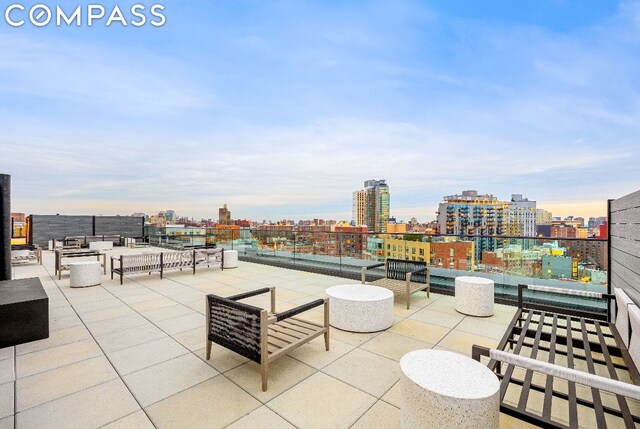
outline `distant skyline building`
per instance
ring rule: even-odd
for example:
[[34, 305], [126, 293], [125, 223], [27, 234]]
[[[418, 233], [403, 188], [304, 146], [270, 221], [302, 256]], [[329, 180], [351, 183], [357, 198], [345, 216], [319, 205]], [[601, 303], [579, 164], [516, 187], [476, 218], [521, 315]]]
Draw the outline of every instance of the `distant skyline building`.
[[352, 194], [352, 224], [357, 225], [366, 225], [369, 231], [382, 232], [387, 232], [387, 225], [390, 219], [390, 195], [389, 188], [385, 180], [376, 180], [372, 179], [364, 182], [364, 189], [355, 190]]
[[598, 228], [604, 224], [607, 223], [607, 217], [601, 216], [603, 217], [590, 217], [588, 221], [588, 227], [591, 228]]
[[220, 207], [219, 210], [219, 224], [224, 225], [229, 225], [231, 222], [231, 213], [227, 206], [226, 202], [221, 209]]
[[553, 218], [553, 217], [552, 213], [546, 210], [537, 208], [539, 209], [536, 209], [536, 226], [541, 225], [551, 225]]
[[176, 212], [173, 210], [167, 210], [165, 211], [164, 212], [164, 217], [168, 223], [172, 223], [176, 221], [177, 217]]
[[364, 184], [366, 195], [366, 224], [370, 231], [379, 232], [387, 232], [387, 225], [390, 215], [390, 192], [385, 180], [372, 180], [366, 180]]

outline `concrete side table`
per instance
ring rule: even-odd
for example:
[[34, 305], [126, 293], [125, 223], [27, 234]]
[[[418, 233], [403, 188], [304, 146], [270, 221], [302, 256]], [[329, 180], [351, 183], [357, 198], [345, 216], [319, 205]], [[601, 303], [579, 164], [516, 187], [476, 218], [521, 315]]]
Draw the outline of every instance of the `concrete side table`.
[[88, 261], [84, 262], [76, 262], [70, 264], [70, 288], [97, 286], [101, 284], [102, 271], [100, 262], [96, 261]]
[[494, 311], [494, 281], [486, 278], [478, 277], [463, 276], [455, 278], [455, 307], [456, 311], [467, 315], [485, 317], [492, 316]]
[[394, 323], [393, 309], [394, 295], [390, 290], [376, 286], [356, 284], [348, 284], [330, 287], [326, 291], [330, 301], [330, 325], [339, 329], [354, 332], [377, 332], [388, 328]]
[[224, 269], [231, 268], [237, 268], [238, 266], [238, 251], [236, 250], [224, 250], [224, 262], [223, 267]]
[[437, 350], [425, 349], [413, 351], [403, 356], [400, 361], [401, 374], [401, 427], [405, 429], [429, 428], [434, 429], [472, 429], [479, 428], [488, 429], [499, 428], [499, 399], [500, 384], [496, 375], [484, 365], [470, 358], [452, 352]]

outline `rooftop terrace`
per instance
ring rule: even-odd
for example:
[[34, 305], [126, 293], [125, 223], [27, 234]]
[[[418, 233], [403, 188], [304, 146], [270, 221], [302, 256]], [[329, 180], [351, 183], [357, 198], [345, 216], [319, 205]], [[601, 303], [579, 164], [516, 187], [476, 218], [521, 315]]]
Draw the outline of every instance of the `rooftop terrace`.
[[[205, 360], [205, 294], [212, 293], [224, 296], [267, 286], [276, 286], [278, 312], [323, 296], [329, 286], [357, 282], [330, 276], [243, 262], [235, 270], [204, 269], [197, 272], [171, 272], [162, 279], [157, 275], [126, 276], [123, 284], [104, 276], [101, 287], [70, 289], [68, 272], [59, 281], [54, 275], [53, 252], [44, 252], [43, 265], [16, 266], [14, 278], [40, 277], [50, 300], [50, 338], [0, 350], [0, 428], [129, 428], [222, 427], [245, 428], [391, 428], [400, 426], [399, 360], [408, 351], [425, 348], [445, 349], [470, 356], [473, 343], [495, 348], [516, 311], [514, 307], [496, 304], [494, 317], [476, 318], [456, 313], [451, 296], [419, 292], [413, 296], [410, 310], [397, 298], [394, 309], [395, 324], [386, 331], [360, 335], [331, 328], [331, 351], [326, 352], [321, 336], [275, 362], [270, 369], [268, 392], [261, 391], [259, 365], [214, 344], [210, 362]], [[529, 427], [523, 422], [501, 415], [502, 428]], [[322, 316], [321, 306], [300, 316], [320, 323]], [[268, 308], [267, 295], [245, 300], [250, 303]], [[115, 248], [110, 254], [133, 252], [125, 248]]]

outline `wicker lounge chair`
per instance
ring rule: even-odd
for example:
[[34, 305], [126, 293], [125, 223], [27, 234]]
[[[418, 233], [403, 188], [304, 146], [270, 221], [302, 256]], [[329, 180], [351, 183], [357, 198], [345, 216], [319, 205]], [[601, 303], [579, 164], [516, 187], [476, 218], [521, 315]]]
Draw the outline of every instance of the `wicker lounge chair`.
[[[268, 367], [271, 362], [320, 335], [324, 335], [325, 347], [329, 351], [329, 299], [320, 299], [280, 313], [275, 313], [275, 288], [263, 288], [257, 290], [224, 298], [212, 294], [207, 296], [206, 313], [207, 328], [206, 359], [210, 359], [212, 343], [216, 343], [243, 356], [261, 365], [262, 390], [267, 391]], [[324, 324], [320, 325], [293, 316], [324, 304]], [[267, 293], [271, 294], [271, 311], [239, 302], [243, 299]]]

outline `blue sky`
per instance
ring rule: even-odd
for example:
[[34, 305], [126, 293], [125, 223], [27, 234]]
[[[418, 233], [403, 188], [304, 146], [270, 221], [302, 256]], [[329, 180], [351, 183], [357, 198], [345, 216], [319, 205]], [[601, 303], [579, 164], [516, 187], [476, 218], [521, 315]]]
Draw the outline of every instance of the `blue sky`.
[[[165, 1], [167, 21], [165, 27], [122, 28], [97, 25], [91, 28], [12, 28], [0, 21], [0, 171], [13, 175], [13, 210], [34, 213], [127, 214], [136, 211], [153, 212], [170, 208], [195, 218], [216, 216], [218, 207], [227, 202], [234, 217], [257, 219], [302, 218], [350, 218], [351, 193], [368, 178], [385, 178], [390, 185], [392, 213], [401, 218], [432, 219], [441, 197], [471, 188], [503, 198], [519, 192], [559, 215], [604, 215], [606, 200], [640, 190], [640, 2], [544, 0], [532, 2], [494, 1], [321, 1], [202, 1]], [[117, 2], [124, 9], [134, 2]]]

